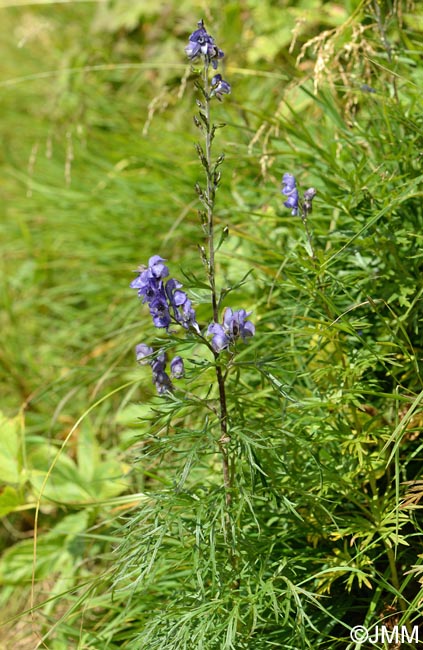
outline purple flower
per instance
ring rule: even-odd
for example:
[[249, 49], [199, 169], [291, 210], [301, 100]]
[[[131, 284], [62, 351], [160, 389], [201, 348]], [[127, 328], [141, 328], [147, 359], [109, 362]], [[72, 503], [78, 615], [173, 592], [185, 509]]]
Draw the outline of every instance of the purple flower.
[[224, 80], [220, 74], [216, 74], [212, 79], [211, 83], [212, 89], [211, 96], [215, 95], [220, 101], [223, 94], [231, 94], [231, 87], [229, 83]]
[[166, 366], [166, 354], [162, 350], [157, 354], [156, 359], [152, 360], [151, 364], [153, 372], [153, 379], [155, 379], [156, 374], [157, 374], [164, 371]]
[[244, 340], [248, 337], [255, 335], [255, 328], [254, 324], [246, 320], [247, 318], [252, 312], [247, 312], [243, 309], [234, 312], [231, 308], [226, 308], [223, 320], [224, 325], [232, 338], [234, 339], [240, 336]]
[[151, 359], [147, 359], [154, 353], [153, 348], [143, 343], [140, 344], [135, 347], [136, 359], [141, 365], [145, 365], [151, 363]]
[[159, 328], [169, 328], [172, 318], [186, 329], [192, 327], [199, 333], [199, 327], [196, 321], [195, 312], [185, 292], [180, 290], [183, 285], [174, 279], [163, 280], [169, 275], [169, 270], [160, 256], [156, 255], [149, 259], [148, 268], [141, 267], [138, 275], [130, 284], [131, 288], [137, 289], [139, 297], [148, 304], [154, 325]]
[[200, 331], [198, 324], [196, 321], [196, 316], [195, 311], [192, 307], [191, 300], [187, 298], [183, 305], [182, 305], [177, 318], [178, 322], [186, 329], [189, 329], [190, 326], [194, 328], [198, 332]]
[[154, 381], [155, 386], [158, 394], [162, 395], [168, 392], [173, 392], [173, 386], [169, 377], [167, 373], [163, 371], [163, 372], [156, 373]]
[[163, 279], [169, 275], [169, 271], [166, 265], [162, 264], [165, 260], [156, 254], [155, 256], [150, 257], [148, 265], [148, 269], [151, 275], [151, 277]]
[[164, 293], [157, 293], [149, 305], [150, 309], [150, 313], [152, 317], [154, 325], [158, 328], [168, 328], [171, 323], [171, 318], [167, 302]]
[[176, 379], [180, 378], [184, 376], [184, 364], [182, 358], [179, 356], [175, 356], [172, 360], [170, 364], [171, 376]]
[[[162, 349], [153, 359], [154, 352], [153, 348], [143, 343], [136, 346], [136, 357], [138, 362], [143, 365], [149, 364], [152, 369], [152, 379], [158, 394], [162, 395], [168, 392], [172, 392], [174, 388], [170, 378], [166, 371], [166, 365], [167, 361], [166, 354]], [[178, 379], [184, 376], [184, 364], [183, 359], [179, 356], [175, 356], [170, 363], [170, 372], [172, 378]]]
[[153, 378], [153, 382], [159, 395], [165, 394], [167, 392], [171, 392], [173, 388], [171, 381], [168, 375], [165, 371], [166, 363], [166, 356], [164, 352], [160, 352], [157, 356], [155, 360], [151, 362], [152, 372]]
[[299, 195], [297, 190], [295, 177], [291, 174], [285, 173], [282, 180], [282, 184], [283, 186], [281, 192], [289, 198], [284, 202], [284, 206], [292, 209], [292, 215], [295, 216], [298, 214], [299, 202]]
[[196, 318], [195, 311], [192, 307], [192, 303], [188, 298], [185, 292], [180, 290], [183, 285], [174, 279], [169, 279], [166, 285], [165, 291], [170, 305], [172, 307], [175, 320], [187, 330], [191, 326], [198, 331], [199, 329], [195, 319]]
[[202, 20], [198, 22], [198, 29], [193, 32], [189, 37], [189, 42], [185, 49], [185, 51], [190, 60], [194, 60], [202, 55], [207, 63], [211, 62], [214, 69], [216, 69], [218, 65], [218, 59], [223, 58], [224, 54], [215, 44], [214, 39], [209, 35], [204, 27], [204, 22]]
[[176, 320], [179, 320], [179, 315], [180, 309], [185, 303], [188, 299], [186, 293], [180, 289], [183, 285], [175, 279], [169, 279], [166, 285], [165, 290], [168, 301], [173, 310], [174, 315]]
[[229, 346], [230, 342], [229, 338], [226, 334], [224, 329], [222, 325], [215, 323], [213, 323], [208, 326], [207, 334], [213, 334], [211, 344], [215, 352], [218, 353]]
[[235, 311], [228, 307], [224, 312], [222, 325], [215, 323], [209, 325], [207, 333], [213, 335], [211, 345], [217, 354], [241, 337], [243, 341], [247, 338], [255, 334], [255, 325], [246, 319], [252, 312], [247, 312], [243, 309]]
[[168, 276], [169, 274], [168, 268], [163, 263], [165, 260], [159, 256], [155, 255], [149, 259], [148, 268], [142, 267], [140, 268], [139, 275], [130, 283], [130, 287], [133, 288], [138, 289], [138, 295], [143, 301], [149, 304], [160, 295], [163, 293], [163, 284], [162, 279]]
[[138, 290], [138, 294], [143, 302], [149, 302], [153, 299], [157, 292], [160, 288], [160, 282], [155, 278], [151, 276], [149, 270], [141, 270], [138, 276], [130, 283], [130, 287]]

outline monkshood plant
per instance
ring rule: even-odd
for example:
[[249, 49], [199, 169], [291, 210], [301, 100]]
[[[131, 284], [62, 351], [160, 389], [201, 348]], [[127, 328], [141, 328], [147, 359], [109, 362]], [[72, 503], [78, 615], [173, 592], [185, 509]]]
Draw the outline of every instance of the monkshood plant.
[[[142, 585], [145, 616], [134, 633], [139, 648], [179, 648], [222, 647], [222, 641], [228, 634], [228, 622], [224, 611], [237, 612], [236, 602], [241, 584], [246, 588], [242, 576], [242, 517], [250, 498], [246, 495], [245, 476], [250, 464], [245, 453], [249, 432], [243, 429], [243, 399], [252, 392], [240, 380], [243, 370], [254, 367], [254, 362], [238, 359], [255, 333], [255, 327], [245, 306], [225, 303], [229, 290], [218, 278], [217, 250], [228, 236], [227, 229], [216, 225], [215, 203], [224, 155], [213, 150], [216, 131], [224, 125], [213, 122], [212, 111], [231, 90], [230, 84], [216, 70], [224, 55], [200, 20], [185, 49], [196, 79], [198, 113], [193, 118], [202, 138], [196, 149], [205, 180], [194, 185], [202, 208], [198, 211], [202, 235], [199, 247], [205, 278], [194, 285], [201, 288], [201, 314], [178, 279], [172, 277], [166, 259], [156, 253], [139, 270], [131, 285], [151, 315], [153, 324], [160, 332], [159, 338], [147, 333], [136, 349], [136, 359], [142, 365], [151, 368], [152, 380], [159, 398], [158, 404], [153, 402], [142, 454], [150, 480], [147, 500], [128, 524], [127, 534], [120, 550], [121, 560], [115, 584], [116, 590]], [[239, 635], [238, 624], [229, 626], [234, 641]]]
[[[132, 284], [160, 335], [146, 332], [136, 348], [136, 359], [149, 370], [158, 398], [153, 400], [141, 444], [141, 459], [146, 472], [146, 499], [136, 514], [128, 521], [114, 585], [117, 591], [128, 589], [134, 599], [138, 589], [143, 590], [136, 607], [128, 616], [138, 621], [130, 633], [137, 647], [161, 650], [242, 648], [264, 648], [282, 641], [279, 618], [289, 619], [287, 638], [298, 635], [296, 619], [304, 615], [302, 602], [306, 592], [295, 587], [296, 560], [282, 559], [282, 544], [275, 524], [293, 508], [282, 495], [286, 474], [282, 460], [287, 444], [282, 432], [284, 394], [279, 380], [266, 369], [272, 354], [265, 350], [268, 360], [256, 356], [256, 329], [248, 305], [228, 301], [242, 281], [229, 288], [220, 280], [217, 253], [228, 237], [227, 229], [217, 223], [215, 205], [224, 155], [214, 153], [215, 135], [222, 126], [211, 115], [231, 89], [230, 84], [216, 71], [225, 56], [200, 20], [185, 49], [196, 79], [198, 111], [193, 120], [203, 139], [196, 146], [204, 180], [194, 186], [201, 205], [198, 212], [203, 237], [198, 244], [206, 280], [183, 274], [202, 290], [199, 301], [171, 274], [167, 259], [156, 253], [139, 268]], [[311, 187], [300, 199], [294, 176], [285, 173], [282, 189], [286, 197], [285, 204], [306, 223], [316, 191]]]
[[[197, 29], [190, 36], [185, 51], [190, 61], [201, 65], [196, 84], [200, 97], [197, 101], [198, 115], [194, 115], [194, 122], [202, 135], [204, 143], [195, 145], [205, 178], [203, 186], [197, 183], [195, 188], [202, 206], [199, 215], [206, 243], [200, 245], [201, 257], [206, 272], [210, 301], [210, 323], [202, 328], [197, 321], [195, 309], [179, 281], [169, 277], [169, 270], [161, 256], [155, 255], [149, 259], [147, 267], [142, 267], [130, 286], [137, 290], [142, 302], [147, 304], [155, 327], [163, 330], [168, 334], [175, 334], [175, 327], [181, 327], [200, 344], [209, 349], [213, 356], [219, 407], [218, 419], [220, 429], [217, 442], [222, 459], [223, 477], [227, 506], [231, 503], [232, 482], [228, 449], [231, 439], [231, 423], [228, 411], [226, 383], [235, 359], [238, 340], [244, 341], [255, 334], [255, 326], [248, 318], [251, 312], [227, 306], [222, 311], [223, 293], [217, 290], [216, 261], [215, 199], [221, 176], [219, 168], [224, 159], [224, 154], [213, 157], [213, 142], [217, 128], [222, 127], [213, 123], [211, 113], [213, 103], [222, 100], [222, 96], [231, 92], [230, 84], [223, 79], [221, 74], [214, 73], [224, 54], [206, 30], [203, 21], [199, 21]], [[184, 377], [184, 359], [178, 354], [170, 362], [170, 375], [166, 372], [167, 356], [163, 349], [155, 350], [143, 341], [136, 347], [136, 358], [142, 364], [149, 364], [152, 369], [152, 378], [159, 395], [166, 396], [174, 391], [172, 380]]]
[[[289, 532], [288, 518], [295, 517], [290, 500], [285, 501], [287, 438], [283, 435], [285, 394], [281, 382], [270, 372], [279, 362], [258, 343], [250, 305], [238, 304], [232, 298], [244, 279], [228, 289], [220, 278], [217, 253], [228, 238], [228, 229], [217, 222], [215, 206], [224, 154], [214, 152], [216, 132], [224, 126], [211, 116], [222, 100], [231, 93], [231, 86], [217, 70], [225, 55], [200, 20], [185, 49], [192, 66], [197, 91], [195, 125], [202, 137], [196, 148], [204, 180], [194, 186], [201, 206], [198, 212], [203, 238], [198, 242], [205, 279], [179, 271], [201, 292], [191, 294], [171, 272], [167, 258], [156, 253], [139, 268], [132, 284], [160, 335], [146, 332], [136, 347], [136, 360], [149, 371], [158, 397], [152, 402], [141, 444], [141, 459], [147, 478], [146, 500], [127, 525], [115, 587], [135, 594], [140, 587], [143, 595], [131, 617], [139, 621], [131, 633], [139, 648], [178, 650], [186, 648], [229, 649], [267, 648], [269, 643], [284, 648], [285, 638], [304, 636], [304, 626], [297, 630], [297, 620], [305, 620], [306, 590], [296, 587], [293, 579], [304, 571], [295, 558], [284, 557], [282, 537]], [[316, 191], [310, 187], [301, 198], [293, 174], [284, 174], [281, 188], [293, 216], [300, 215], [305, 227], [314, 265], [318, 265], [307, 223]], [[287, 631], [281, 631], [279, 619], [287, 620]]]

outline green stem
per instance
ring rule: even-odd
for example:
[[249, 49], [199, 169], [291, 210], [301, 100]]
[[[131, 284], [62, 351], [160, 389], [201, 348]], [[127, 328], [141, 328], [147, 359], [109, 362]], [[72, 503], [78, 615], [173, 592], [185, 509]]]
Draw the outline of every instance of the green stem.
[[[391, 582], [394, 587], [399, 594], [401, 589], [395, 559], [395, 555], [391, 547], [385, 542], [385, 547], [390, 569], [391, 578]], [[400, 596], [398, 596], [398, 602], [403, 614], [407, 611], [407, 604], [405, 600]], [[411, 626], [409, 621], [405, 621], [405, 624], [409, 633], [411, 633]]]
[[[211, 295], [213, 317], [214, 323], [219, 321], [218, 303], [215, 276], [214, 217], [215, 183], [212, 173], [212, 125], [210, 119], [210, 88], [208, 76], [209, 64], [206, 60], [204, 67], [203, 85], [205, 100], [205, 147], [206, 169], [206, 202], [208, 257], [207, 269]], [[218, 445], [222, 460], [223, 481], [225, 490], [226, 505], [230, 507], [232, 496], [232, 483], [229, 466], [229, 456], [227, 448], [231, 438], [228, 432], [228, 423], [225, 381], [222, 369], [217, 353], [214, 353], [216, 374], [219, 396], [220, 412], [219, 410], [220, 434]]]
[[308, 227], [307, 215], [308, 214], [304, 211], [301, 216], [302, 220], [305, 230], [310, 249], [311, 253], [312, 261], [316, 268], [317, 265], [317, 260], [312, 240], [311, 233]]

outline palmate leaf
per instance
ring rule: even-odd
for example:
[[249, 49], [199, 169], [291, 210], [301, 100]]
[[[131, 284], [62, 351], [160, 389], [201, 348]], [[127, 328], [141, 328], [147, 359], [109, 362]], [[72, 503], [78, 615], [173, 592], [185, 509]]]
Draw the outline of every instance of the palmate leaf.
[[[121, 494], [127, 489], [129, 466], [113, 457], [113, 454], [102, 451], [95, 437], [91, 427], [82, 426], [79, 435], [77, 449], [77, 463], [64, 453], [60, 455], [44, 488], [42, 498], [58, 503], [90, 503], [103, 500]], [[37, 494], [43, 485], [51, 463], [55, 457], [57, 451], [54, 447], [47, 445], [40, 439], [36, 445], [32, 443], [28, 451], [28, 461], [31, 468], [29, 479]]]
[[[88, 511], [82, 511], [75, 514], [65, 516], [51, 531], [39, 537], [37, 547], [36, 570], [36, 578], [40, 579], [62, 573], [72, 575], [75, 571], [74, 561], [80, 559], [84, 549], [84, 531], [86, 531], [89, 519]], [[30, 583], [33, 569], [33, 562], [34, 544], [32, 538], [18, 542], [3, 553], [0, 563], [0, 584], [4, 585]]]
[[1, 489], [0, 494], [0, 518], [12, 512], [16, 511], [21, 510], [25, 502], [21, 493], [13, 487], [8, 485]]

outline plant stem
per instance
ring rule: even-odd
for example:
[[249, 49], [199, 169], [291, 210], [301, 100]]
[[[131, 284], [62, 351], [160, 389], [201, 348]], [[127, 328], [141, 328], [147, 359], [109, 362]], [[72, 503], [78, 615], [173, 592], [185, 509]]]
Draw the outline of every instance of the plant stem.
[[[408, 609], [406, 601], [400, 595], [401, 591], [401, 587], [397, 570], [394, 552], [385, 540], [384, 542], [385, 548], [388, 559], [390, 570], [391, 579], [391, 583], [394, 587], [398, 593], [398, 601], [402, 614], [406, 613]], [[407, 630], [411, 635], [411, 625], [409, 620], [406, 620], [405, 623]]]
[[[208, 253], [207, 266], [208, 277], [210, 286], [213, 317], [214, 322], [219, 322], [218, 303], [216, 290], [215, 273], [214, 221], [215, 182], [212, 172], [212, 125], [210, 119], [210, 89], [208, 76], [209, 64], [206, 60], [204, 67], [203, 85], [205, 100], [205, 147], [206, 169], [206, 198], [207, 232]], [[214, 352], [216, 375], [219, 393], [219, 403], [220, 437], [218, 443], [222, 459], [222, 469], [225, 492], [226, 506], [230, 506], [232, 497], [231, 492], [232, 484], [229, 466], [229, 458], [227, 446], [230, 441], [230, 437], [228, 433], [225, 381], [217, 353]]]
[[317, 260], [312, 240], [311, 233], [308, 227], [307, 214], [304, 209], [304, 211], [301, 215], [302, 220], [305, 230], [310, 249], [311, 253], [312, 260], [315, 267], [317, 266]]
[[225, 385], [221, 367], [216, 360], [216, 373], [219, 391], [220, 413], [220, 429], [219, 448], [222, 458], [222, 468], [226, 502], [227, 506], [230, 506], [232, 498], [231, 490], [232, 488], [232, 484], [229, 466], [229, 456], [227, 446], [230, 441], [230, 437], [227, 428], [227, 417], [226, 398]]
[[206, 121], [205, 144], [205, 155], [207, 164], [206, 173], [207, 222], [208, 258], [208, 275], [211, 291], [213, 318], [215, 322], [218, 322], [218, 309], [215, 280], [215, 261], [214, 238], [214, 214], [213, 216], [215, 193], [215, 187], [211, 172], [212, 126], [210, 120], [210, 90], [208, 76], [208, 71], [209, 65], [206, 60], [204, 67], [204, 78], [203, 78], [205, 98], [205, 113]]

